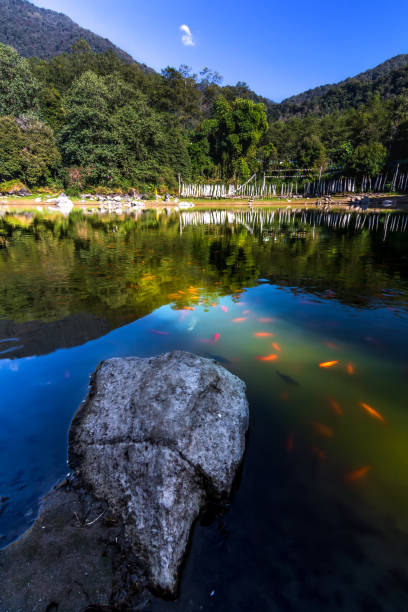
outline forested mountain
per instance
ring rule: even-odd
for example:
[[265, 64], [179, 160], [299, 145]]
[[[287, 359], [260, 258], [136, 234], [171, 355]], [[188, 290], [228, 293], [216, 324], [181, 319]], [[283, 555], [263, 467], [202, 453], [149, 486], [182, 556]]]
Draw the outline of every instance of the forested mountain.
[[312, 89], [286, 99], [279, 105], [275, 107], [274, 118], [304, 115], [310, 113], [327, 114], [336, 110], [344, 110], [350, 107], [356, 108], [363, 103], [367, 103], [372, 96], [377, 94], [384, 99], [404, 93], [408, 86], [408, 54], [401, 54], [382, 63], [374, 68], [335, 84], [329, 84]]
[[[408, 160], [408, 56], [398, 56], [369, 71], [334, 86], [324, 86], [277, 104], [256, 94], [243, 82], [223, 87], [221, 75], [207, 68], [195, 75], [188, 66], [165, 68], [160, 74], [133, 61], [107, 41], [81, 29], [63, 15], [37, 8], [23, 0], [0, 0], [0, 32], [9, 32], [7, 40], [22, 51], [0, 43], [0, 183], [21, 179], [29, 187], [45, 186], [67, 190], [72, 194], [91, 188], [158, 190], [163, 193], [177, 188], [178, 175], [187, 180], [246, 180], [254, 173], [267, 174], [278, 168], [306, 168], [312, 173], [323, 168], [332, 174], [351, 176], [374, 174]], [[101, 41], [108, 46], [102, 50], [95, 45]]]
[[50, 58], [60, 53], [70, 52], [74, 43], [80, 39], [87, 41], [93, 51], [102, 52], [112, 49], [119, 57], [127, 61], [132, 61], [131, 57], [108, 40], [99, 36], [88, 30], [82, 28], [65, 15], [48, 9], [40, 8], [25, 0], [0, 0], [0, 42], [14, 47], [22, 56], [29, 57]]

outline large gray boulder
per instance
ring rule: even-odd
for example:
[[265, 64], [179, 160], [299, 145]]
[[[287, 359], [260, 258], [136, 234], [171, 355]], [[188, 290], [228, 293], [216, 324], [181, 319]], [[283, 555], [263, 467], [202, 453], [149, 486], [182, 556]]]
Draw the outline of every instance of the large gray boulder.
[[89, 395], [73, 420], [69, 440], [69, 462], [95, 497], [106, 501], [113, 512], [123, 521], [126, 537], [134, 553], [144, 560], [150, 587], [160, 592], [175, 594], [179, 570], [186, 550], [192, 526], [208, 496], [221, 498], [230, 494], [234, 478], [243, 456], [248, 425], [248, 408], [244, 383], [215, 362], [186, 352], [176, 351], [152, 358], [111, 359], [100, 364], [92, 379]]
[[183, 352], [176, 351], [152, 358], [111, 359], [101, 363], [92, 377], [88, 396], [73, 419], [69, 436], [69, 461], [74, 474], [43, 498], [40, 514], [32, 528], [16, 542], [0, 552], [0, 609], [10, 612], [56, 610], [60, 612], [81, 612], [91, 606], [120, 609], [144, 610], [149, 596], [148, 589], [164, 595], [175, 595], [181, 564], [186, 551], [193, 524], [205, 502], [221, 500], [230, 494], [234, 478], [243, 456], [248, 425], [248, 406], [243, 382], [214, 361]]

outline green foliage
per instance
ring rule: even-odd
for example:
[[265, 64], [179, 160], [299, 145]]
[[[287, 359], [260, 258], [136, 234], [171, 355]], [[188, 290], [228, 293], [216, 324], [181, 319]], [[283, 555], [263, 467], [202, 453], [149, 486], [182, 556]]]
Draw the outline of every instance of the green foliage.
[[11, 194], [22, 190], [23, 189], [27, 189], [26, 185], [24, 185], [21, 181], [17, 180], [12, 180], [8, 181], [5, 181], [0, 183], [0, 193]]
[[44, 184], [54, 176], [61, 162], [61, 158], [51, 128], [33, 117], [26, 117], [15, 119], [8, 117], [0, 117], [0, 180], [18, 179], [22, 178], [24, 182], [31, 186]]
[[37, 111], [39, 104], [39, 100], [40, 84], [33, 75], [28, 61], [20, 56], [15, 50], [8, 46], [0, 44], [0, 115], [4, 115], [17, 116], [26, 112]]
[[61, 161], [61, 157], [56, 145], [53, 133], [50, 127], [35, 119], [29, 117], [18, 119], [17, 121], [23, 136], [24, 145], [20, 153], [22, 168], [22, 175], [26, 183], [31, 186], [44, 184], [55, 175]]
[[326, 86], [279, 105], [258, 96], [242, 81], [233, 86], [221, 86], [222, 76], [206, 68], [197, 76], [187, 65], [177, 69], [169, 67], [159, 74], [124, 60], [111, 49], [100, 53], [95, 52], [92, 41], [73, 39], [71, 53], [63, 53], [48, 60], [33, 58], [28, 62], [9, 47], [0, 44], [0, 181], [20, 178], [32, 186], [58, 182], [76, 193], [100, 184], [108, 190], [135, 187], [142, 191], [158, 189], [176, 190], [179, 173], [183, 180], [246, 180], [254, 173], [267, 174], [279, 167], [330, 168], [338, 173], [368, 174], [382, 170], [388, 159], [392, 162], [408, 158], [408, 97], [403, 87], [408, 81], [402, 58], [333, 88]]
[[127, 54], [113, 45], [110, 41], [87, 30], [74, 23], [69, 17], [58, 12], [41, 8], [26, 1], [16, 0], [1, 0], [0, 40], [14, 47], [22, 56], [31, 57], [49, 58], [55, 55], [70, 51], [73, 46], [77, 50], [82, 50], [83, 46], [78, 48], [78, 41], [82, 39], [92, 50], [100, 53], [110, 49], [125, 61], [129, 62], [133, 59]]
[[220, 96], [215, 102], [215, 117], [211, 120], [205, 120], [195, 134], [190, 152], [192, 155], [196, 154], [198, 158], [193, 158], [193, 167], [199, 169], [201, 175], [210, 169], [209, 158], [213, 160], [216, 167], [220, 170], [221, 176], [235, 177], [239, 179], [243, 179], [256, 168], [256, 148], [263, 135], [267, 132], [268, 127], [265, 108], [263, 104], [257, 104], [251, 100], [237, 98], [231, 105], [224, 97]]
[[382, 170], [387, 156], [387, 152], [384, 146], [380, 143], [374, 143], [370, 144], [363, 144], [358, 146], [353, 153], [351, 160], [351, 169], [358, 174], [363, 174], [376, 175]]
[[21, 176], [22, 168], [20, 153], [23, 146], [23, 140], [21, 132], [15, 121], [10, 117], [0, 117], [0, 181], [5, 181]]

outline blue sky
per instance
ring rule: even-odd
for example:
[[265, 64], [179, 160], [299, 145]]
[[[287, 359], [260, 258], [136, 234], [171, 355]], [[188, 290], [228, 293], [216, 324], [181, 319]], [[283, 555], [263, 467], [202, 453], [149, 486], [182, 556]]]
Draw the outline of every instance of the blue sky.
[[320, 0], [264, 1], [220, 0], [216, 2], [209, 0], [148, 0], [57, 0], [35, 0], [35, 4], [65, 13], [82, 26], [108, 38], [135, 58], [159, 71], [167, 65], [176, 66], [187, 64], [197, 73], [206, 65], [224, 75], [224, 84], [235, 84], [238, 80], [245, 81], [258, 93], [277, 101], [321, 84], [336, 82], [370, 68], [399, 53], [408, 53], [407, 25], [408, 19], [408, 0], [394, 0], [388, 4], [378, 0], [362, 0], [334, 2]]

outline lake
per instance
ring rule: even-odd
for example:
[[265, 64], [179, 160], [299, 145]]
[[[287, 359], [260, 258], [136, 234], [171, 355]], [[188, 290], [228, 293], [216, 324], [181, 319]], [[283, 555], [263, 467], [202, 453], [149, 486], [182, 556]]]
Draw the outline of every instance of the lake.
[[39, 500], [67, 471], [67, 434], [73, 415], [87, 392], [89, 376], [101, 360], [115, 356], [149, 356], [179, 348], [215, 359], [246, 382], [250, 407], [250, 427], [247, 450], [231, 506], [209, 508], [196, 526], [182, 577], [179, 600], [171, 603], [153, 599], [152, 611], [357, 610], [408, 610], [408, 215], [267, 211], [210, 211], [171, 213], [149, 211], [132, 218], [86, 216], [76, 212], [67, 217], [16, 215], [0, 219], [0, 542], [4, 546], [22, 534], [35, 520]]

